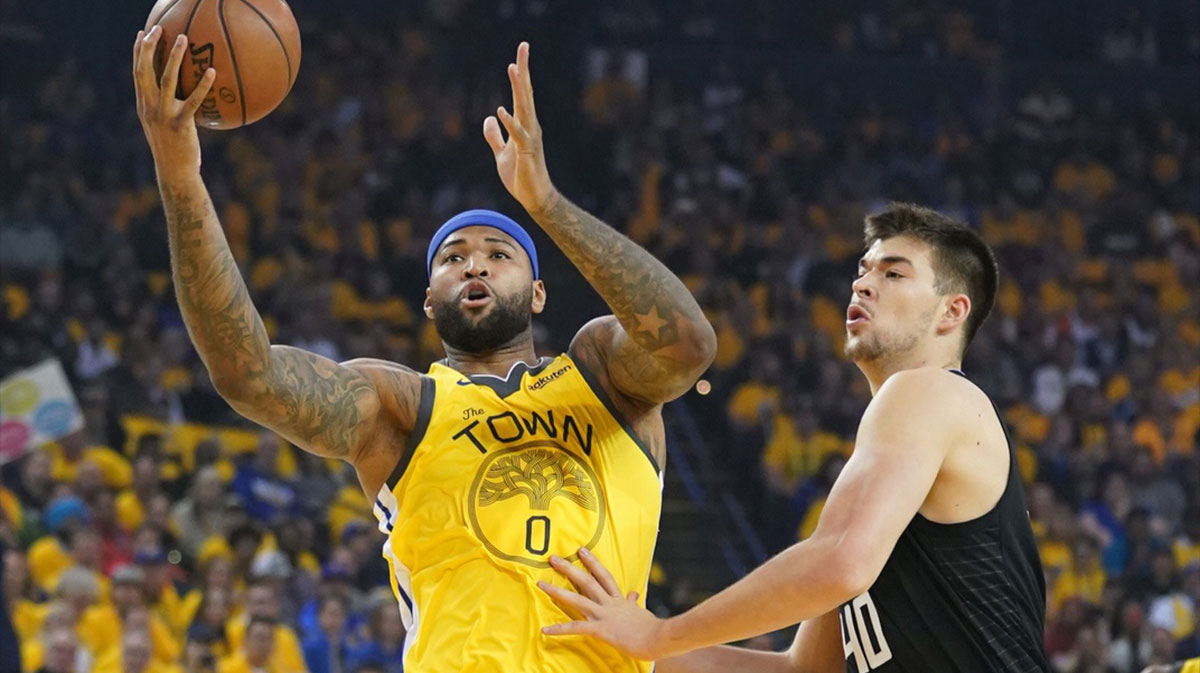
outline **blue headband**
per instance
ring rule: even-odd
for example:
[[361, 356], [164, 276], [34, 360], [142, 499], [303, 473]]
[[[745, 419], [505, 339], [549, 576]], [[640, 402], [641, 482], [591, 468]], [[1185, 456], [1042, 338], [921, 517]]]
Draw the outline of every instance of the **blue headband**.
[[449, 235], [463, 228], [473, 226], [485, 226], [495, 228], [509, 235], [523, 248], [530, 260], [534, 279], [539, 279], [539, 268], [536, 248], [530, 235], [517, 222], [506, 216], [494, 211], [483, 209], [476, 209], [459, 213], [444, 223], [433, 236], [427, 252], [427, 274], [431, 276], [434, 255]]

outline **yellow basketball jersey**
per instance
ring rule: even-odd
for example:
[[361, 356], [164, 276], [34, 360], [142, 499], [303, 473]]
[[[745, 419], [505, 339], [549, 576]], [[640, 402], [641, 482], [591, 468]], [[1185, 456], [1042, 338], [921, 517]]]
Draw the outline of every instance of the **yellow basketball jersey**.
[[566, 355], [540, 359], [534, 368], [518, 362], [506, 378], [482, 375], [468, 377], [438, 362], [423, 379], [418, 421], [403, 458], [373, 504], [380, 530], [388, 536], [382, 551], [392, 569], [393, 585], [408, 632], [403, 653], [407, 673], [504, 672], [508, 673], [647, 672], [652, 664], [627, 658], [600, 641], [576, 637], [547, 637], [539, 629], [568, 618], [536, 584], [539, 580], [570, 586], [547, 562], [551, 553], [577, 562], [577, 549], [585, 545], [610, 569], [623, 592], [637, 591], [644, 597], [659, 525], [662, 483], [658, 464], [623, 422], [590, 372]]

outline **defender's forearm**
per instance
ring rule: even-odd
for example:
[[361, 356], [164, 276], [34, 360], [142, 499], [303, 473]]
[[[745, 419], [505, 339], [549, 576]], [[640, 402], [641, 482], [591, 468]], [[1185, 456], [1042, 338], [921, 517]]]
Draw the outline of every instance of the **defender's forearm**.
[[715, 345], [715, 336], [699, 305], [680, 279], [650, 253], [614, 229], [577, 206], [555, 191], [532, 216], [578, 269], [609, 306], [625, 330], [639, 346], [654, 355], [667, 355], [663, 350], [672, 347], [671, 356], [710, 353]]
[[657, 662], [654, 669], [658, 673], [725, 673], [729, 671], [738, 671], [742, 673], [799, 673], [792, 670], [787, 655], [783, 653], [759, 651], [729, 646], [716, 646], [693, 651], [686, 654]]
[[815, 535], [785, 550], [730, 586], [687, 611], [665, 620], [663, 644], [668, 652], [684, 652], [768, 633], [827, 614], [866, 589], [849, 569], [853, 561], [847, 559], [847, 551], [839, 550], [838, 538]]
[[189, 333], [218, 390], [231, 390], [250, 376], [263, 374], [268, 366], [270, 345], [265, 327], [252, 302], [238, 268], [229, 248], [203, 181], [198, 172], [180, 177], [163, 178], [160, 174], [159, 185], [168, 225], [172, 274], [179, 306]]

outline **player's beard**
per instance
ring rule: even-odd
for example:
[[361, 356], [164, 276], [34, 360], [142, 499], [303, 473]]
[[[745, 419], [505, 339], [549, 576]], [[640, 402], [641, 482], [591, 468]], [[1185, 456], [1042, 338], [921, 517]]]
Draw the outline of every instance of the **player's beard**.
[[854, 337], [848, 334], [844, 350], [845, 356], [853, 362], [873, 362], [903, 354], [915, 349], [927, 332], [937, 309], [931, 309], [919, 319], [917, 324], [909, 330], [897, 335], [882, 332], [877, 325], [871, 325], [867, 333]]
[[445, 302], [435, 301], [433, 314], [435, 326], [440, 338], [449, 346], [461, 351], [471, 353], [484, 353], [493, 351], [509, 343], [520, 334], [530, 328], [531, 318], [532, 287], [505, 298], [495, 294], [494, 304], [486, 316], [477, 322], [472, 321], [467, 310], [460, 307], [458, 298]]

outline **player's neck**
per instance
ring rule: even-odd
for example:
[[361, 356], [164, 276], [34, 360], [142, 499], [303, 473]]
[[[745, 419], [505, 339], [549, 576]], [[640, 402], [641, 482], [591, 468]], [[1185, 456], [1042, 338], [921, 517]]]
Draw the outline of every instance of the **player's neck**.
[[534, 346], [531, 333], [527, 332], [515, 340], [492, 351], [481, 353], [474, 353], [456, 349], [442, 342], [447, 354], [446, 365], [467, 376], [485, 374], [500, 377], [506, 377], [516, 363], [523, 362], [533, 367], [538, 358]]
[[886, 354], [875, 360], [855, 362], [868, 381], [872, 396], [874, 396], [886, 381], [894, 374], [900, 371], [930, 367], [936, 367], [949, 370], [961, 369], [961, 355], [956, 353], [952, 354], [933, 351], [911, 351], [906, 353], [890, 355]]

